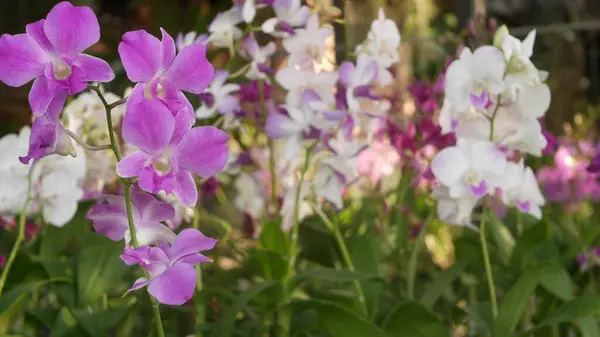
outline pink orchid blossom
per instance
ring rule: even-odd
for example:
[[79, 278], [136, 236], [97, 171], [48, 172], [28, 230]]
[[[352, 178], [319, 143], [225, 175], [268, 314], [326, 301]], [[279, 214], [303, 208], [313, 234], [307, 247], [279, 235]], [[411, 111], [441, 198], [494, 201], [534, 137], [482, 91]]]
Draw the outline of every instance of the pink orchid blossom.
[[100, 28], [95, 13], [87, 6], [75, 6], [65, 1], [58, 4], [51, 10], [46, 18], [27, 25], [25, 34], [10, 35], [6, 33], [0, 37], [0, 81], [10, 86], [19, 87], [35, 79], [29, 95], [29, 102], [35, 117], [47, 113], [49, 118], [55, 121], [62, 110], [67, 96], [76, 94], [84, 90], [89, 82], [108, 82], [114, 78], [114, 74], [108, 63], [98, 58], [81, 53], [100, 40]]
[[213, 260], [197, 252], [213, 249], [217, 240], [204, 236], [200, 231], [194, 229], [184, 229], [177, 237], [171, 246], [163, 242], [157, 247], [143, 246], [133, 249], [127, 247], [120, 258], [128, 265], [138, 264], [148, 272], [150, 278], [139, 278], [126, 293], [148, 286], [148, 292], [161, 303], [169, 305], [182, 305], [193, 297], [197, 281], [197, 277], [194, 265], [205, 262], [209, 262]]
[[24, 164], [28, 164], [32, 159], [34, 163], [46, 156], [53, 154], [57, 154], [65, 156], [68, 155], [77, 156], [70, 137], [62, 125], [56, 121], [51, 120], [47, 115], [41, 115], [33, 121], [29, 142], [29, 149], [26, 156], [19, 157], [19, 160]]
[[171, 36], [161, 28], [162, 38], [161, 40], [143, 30], [132, 31], [124, 34], [122, 41], [119, 45], [118, 50], [120, 56], [128, 78], [133, 82], [139, 82], [143, 86], [136, 86], [135, 90], [141, 90], [148, 99], [159, 97], [175, 114], [184, 108], [193, 117], [194, 111], [190, 103], [181, 91], [185, 91], [199, 95], [212, 81], [214, 74], [214, 69], [206, 57], [206, 45], [197, 43], [186, 46], [177, 54], [175, 42]]
[[134, 89], [127, 103], [127, 111], [123, 120], [123, 135], [126, 142], [140, 149], [122, 159], [117, 165], [117, 174], [123, 178], [138, 177], [139, 186], [142, 190], [155, 194], [162, 190], [169, 194], [174, 193], [184, 206], [189, 207], [195, 205], [198, 195], [192, 172], [204, 178], [213, 176], [225, 167], [228, 157], [227, 147], [228, 135], [224, 132], [212, 126], [199, 127], [191, 129], [193, 117], [186, 113], [175, 114], [158, 98], [147, 99], [141, 90]]
[[[150, 244], [157, 241], [166, 242], [173, 242], [177, 236], [170, 229], [160, 222], [173, 219], [175, 215], [175, 211], [173, 207], [167, 203], [156, 199], [151, 195], [143, 192], [136, 188], [132, 194], [132, 209], [137, 241], [142, 245]], [[107, 195], [104, 202], [100, 202], [93, 206], [87, 214], [87, 218], [93, 222], [93, 226], [96, 231], [114, 241], [125, 240], [127, 244], [131, 239], [129, 231], [128, 218], [126, 208], [125, 198], [121, 196]]]

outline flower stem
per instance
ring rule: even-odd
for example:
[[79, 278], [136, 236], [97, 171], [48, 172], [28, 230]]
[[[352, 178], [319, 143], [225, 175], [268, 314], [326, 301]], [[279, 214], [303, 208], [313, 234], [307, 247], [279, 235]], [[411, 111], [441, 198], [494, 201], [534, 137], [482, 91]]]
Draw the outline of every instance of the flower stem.
[[69, 130], [65, 129], [66, 133], [74, 140], [80, 145], [84, 148], [90, 151], [98, 151], [110, 149], [112, 150], [112, 145], [110, 144], [97, 146], [93, 146], [86, 143], [74, 133]]
[[420, 229], [410, 256], [407, 273], [407, 296], [409, 301], [414, 299], [414, 287], [416, 279], [417, 267], [417, 261], [418, 257], [425, 235], [427, 231], [427, 226], [430, 220], [429, 218], [424, 221], [423, 225]]
[[[336, 222], [332, 222], [327, 216], [321, 209], [321, 208], [313, 204], [313, 208], [317, 214], [323, 221], [326, 225], [332, 232], [334, 236], [342, 254], [343, 259], [349, 271], [355, 272], [355, 267], [352, 260], [348, 249], [342, 234], [339, 227]], [[363, 290], [361, 285], [358, 280], [354, 280], [353, 282], [363, 314], [367, 315], [368, 311]]]
[[479, 231], [483, 257], [484, 261], [485, 270], [488, 286], [490, 297], [492, 316], [492, 318], [494, 321], [498, 314], [498, 307], [495, 288], [494, 281], [492, 273], [489, 253], [487, 245], [485, 230], [485, 225], [486, 213], [484, 209], [481, 219]]
[[125, 99], [120, 100], [111, 104], [107, 102], [102, 92], [98, 86], [89, 85], [88, 88], [96, 93], [99, 97], [105, 109], [109, 136], [111, 148], [117, 160], [117, 161], [121, 161], [121, 157], [114, 133], [112, 119], [112, 115], [111, 113], [112, 109], [124, 103], [127, 100]]
[[[273, 141], [271, 137], [267, 137], [267, 142], [269, 150], [269, 169], [271, 181], [271, 200], [275, 210], [276, 215], [279, 211], [277, 195], [277, 189], [276, 168], [274, 148]], [[259, 79], [259, 89], [260, 103], [263, 120], [264, 123], [266, 123], [267, 117], [267, 111], [265, 99], [264, 81]]]
[[[0, 295], [2, 294], [6, 281], [12, 266], [20, 248], [25, 238], [25, 232], [26, 214], [29, 204], [31, 200], [30, 193], [31, 195], [31, 184], [32, 175], [31, 172], [28, 176], [28, 181], [27, 196], [19, 217], [18, 229], [17, 236], [8, 258], [0, 276]], [[30, 169], [33, 170], [34, 166]]]

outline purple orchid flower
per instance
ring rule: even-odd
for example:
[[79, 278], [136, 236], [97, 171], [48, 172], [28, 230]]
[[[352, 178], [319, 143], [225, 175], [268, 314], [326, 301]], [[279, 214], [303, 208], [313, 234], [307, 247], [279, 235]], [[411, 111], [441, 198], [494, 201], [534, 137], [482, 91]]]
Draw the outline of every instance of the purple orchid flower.
[[56, 121], [52, 120], [46, 115], [41, 115], [33, 121], [29, 142], [29, 148], [27, 156], [19, 157], [19, 160], [24, 164], [28, 164], [32, 159], [34, 163], [46, 156], [53, 154], [57, 154], [65, 156], [68, 155], [76, 156], [76, 153], [72, 143], [71, 137], [67, 133], [62, 125]]
[[179, 113], [174, 116], [167, 106], [158, 98], [147, 99], [141, 90], [134, 90], [127, 103], [127, 111], [123, 120], [123, 136], [127, 143], [136, 147], [140, 150], [133, 153], [122, 159], [117, 165], [117, 174], [122, 177], [138, 177], [139, 187], [143, 190], [155, 194], [162, 190], [169, 194], [174, 193], [184, 206], [189, 207], [195, 205], [198, 197], [192, 172], [204, 178], [213, 176], [225, 167], [228, 157], [227, 147], [228, 135], [224, 132], [212, 126], [199, 127], [191, 129], [192, 121], [190, 115], [186, 113]]
[[88, 7], [82, 6], [76, 7], [65, 1], [56, 5], [49, 13], [46, 18], [27, 25], [25, 34], [10, 35], [6, 33], [0, 37], [0, 81], [10, 86], [19, 87], [35, 79], [29, 95], [29, 102], [34, 115], [39, 116], [46, 113], [51, 120], [56, 120], [64, 105], [67, 95], [73, 95], [84, 90], [89, 82], [108, 82], [114, 78], [114, 74], [108, 63], [98, 58], [81, 53], [100, 40], [100, 30], [98, 21], [93, 11]]
[[147, 285], [149, 293], [161, 303], [169, 305], [182, 305], [193, 297], [197, 280], [194, 265], [205, 262], [209, 262], [213, 260], [197, 252], [212, 249], [218, 241], [205, 236], [196, 229], [184, 229], [177, 237], [171, 246], [163, 242], [158, 247], [142, 246], [134, 249], [126, 248], [121, 258], [128, 266], [138, 264], [149, 272], [149, 278], [139, 278], [127, 292], [134, 291]]
[[[155, 242], [167, 242], [171, 243], [175, 240], [176, 236], [169, 228], [160, 223], [166, 221], [173, 219], [175, 215], [175, 210], [170, 204], [157, 200], [151, 195], [143, 192], [136, 188], [132, 194], [132, 209], [137, 241], [142, 245], [151, 244]], [[91, 208], [86, 217], [93, 222], [93, 226], [96, 231], [114, 241], [119, 241], [125, 239], [126, 243], [129, 243], [130, 237], [125, 200], [122, 196], [107, 195], [103, 202], [98, 203]]]
[[310, 13], [308, 6], [302, 5], [301, 0], [274, 0], [272, 6], [272, 7], [276, 15], [276, 17], [265, 20], [261, 26], [262, 31], [268, 34], [275, 36], [282, 37], [295, 34], [294, 27], [300, 27], [305, 25], [309, 17]]
[[133, 82], [143, 83], [143, 86], [136, 86], [136, 90], [142, 90], [147, 99], [158, 97], [175, 113], [187, 108], [187, 113], [193, 117], [194, 111], [190, 103], [181, 91], [185, 91], [196, 94], [201, 94], [211, 82], [214, 75], [214, 68], [206, 58], [206, 45], [197, 43], [186, 46], [176, 55], [176, 47], [173, 38], [161, 28], [162, 38], [161, 40], [143, 30], [132, 31], [124, 34], [118, 49], [120, 57], [128, 77]]

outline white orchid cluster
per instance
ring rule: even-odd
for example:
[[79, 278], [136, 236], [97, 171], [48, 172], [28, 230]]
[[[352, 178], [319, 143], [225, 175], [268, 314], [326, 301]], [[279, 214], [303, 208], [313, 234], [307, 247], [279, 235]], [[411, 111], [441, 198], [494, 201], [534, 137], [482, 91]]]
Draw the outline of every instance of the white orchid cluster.
[[0, 206], [0, 217], [12, 219], [24, 210], [27, 216], [34, 216], [41, 213], [45, 222], [60, 227], [69, 222], [76, 213], [78, 203], [83, 195], [82, 185], [86, 172], [86, 159], [85, 152], [78, 148], [72, 149], [78, 153], [78, 157], [64, 156], [48, 156], [42, 159], [31, 167], [20, 162], [18, 158], [26, 155], [28, 151], [31, 128], [27, 126], [22, 128], [19, 134], [8, 134], [0, 139]]
[[544, 82], [549, 74], [537, 69], [531, 59], [536, 34], [534, 30], [522, 41], [510, 35], [507, 28], [503, 26], [496, 32], [493, 45], [482, 46], [473, 51], [468, 48], [462, 50], [459, 58], [451, 63], [447, 70], [444, 104], [440, 113], [439, 121], [444, 133], [455, 132], [458, 144], [441, 150], [431, 163], [431, 168], [440, 185], [433, 193], [438, 200], [438, 215], [444, 222], [471, 227], [471, 216], [474, 208], [484, 197], [495, 197], [501, 199], [506, 206], [515, 206], [522, 212], [540, 218], [544, 200], [532, 169], [524, 165], [523, 155], [528, 154], [540, 156], [547, 143], [542, 131], [539, 119], [545, 115], [550, 103], [550, 90]]
[[[298, 0], [276, 0], [272, 1], [247, 1], [217, 15], [209, 27], [208, 35], [197, 37], [192, 32], [179, 36], [178, 43], [206, 43], [218, 48], [229, 49], [231, 58], [238, 54], [248, 62], [232, 75], [228, 70], [217, 70], [213, 83], [200, 97], [202, 104], [196, 112], [197, 118], [203, 119], [221, 115], [225, 129], [245, 131], [241, 117], [250, 115], [245, 109], [240, 85], [226, 82], [233, 77], [244, 76], [249, 80], [260, 83], [261, 102], [253, 102], [262, 112], [265, 132], [273, 142], [273, 151], [254, 151], [253, 162], [261, 168], [257, 171], [237, 170], [235, 206], [240, 210], [257, 218], [264, 214], [271, 189], [276, 188], [275, 195], [282, 199], [280, 211], [284, 228], [290, 228], [294, 221], [295, 211], [299, 221], [313, 211], [307, 200], [327, 201], [340, 210], [343, 206], [343, 193], [346, 187], [359, 178], [357, 157], [387, 116], [391, 103], [373, 94], [373, 87], [391, 85], [393, 79], [389, 69], [399, 61], [400, 33], [395, 23], [385, 17], [382, 9], [372, 25], [367, 37], [355, 50], [356, 62], [344, 61], [337, 70], [326, 67], [325, 46], [334, 33], [331, 27], [321, 22], [319, 16]], [[265, 87], [274, 85], [285, 91], [285, 102], [277, 106], [271, 98], [265, 98]], [[273, 9], [274, 16], [253, 27], [256, 9], [269, 6]], [[281, 45], [287, 54], [287, 61], [281, 69], [272, 68], [272, 59], [276, 53], [277, 45]], [[253, 33], [259, 30], [273, 40], [261, 46]], [[269, 177], [262, 173], [269, 170], [277, 176], [277, 187], [269, 186]], [[274, 159], [271, 168], [268, 164], [271, 155]], [[261, 119], [260, 114], [255, 114], [253, 119]], [[238, 27], [246, 22], [245, 30]]]

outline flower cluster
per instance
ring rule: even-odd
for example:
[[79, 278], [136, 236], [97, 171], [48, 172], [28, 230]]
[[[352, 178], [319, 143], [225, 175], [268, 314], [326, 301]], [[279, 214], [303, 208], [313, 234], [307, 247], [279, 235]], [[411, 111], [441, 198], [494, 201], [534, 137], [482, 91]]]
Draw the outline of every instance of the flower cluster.
[[538, 70], [531, 61], [535, 36], [534, 30], [522, 42], [510, 35], [506, 27], [501, 27], [494, 36], [494, 45], [485, 45], [473, 50], [464, 47], [457, 59], [450, 64], [445, 75], [445, 96], [439, 119], [443, 133], [453, 132], [457, 138], [456, 146], [447, 147], [437, 154], [431, 164], [431, 169], [439, 183], [433, 195], [438, 199], [438, 214], [442, 220], [456, 225], [471, 226], [472, 210], [483, 197], [497, 197], [507, 206], [515, 206], [522, 212], [540, 218], [544, 200], [532, 169], [525, 166], [523, 157], [526, 153], [539, 157], [547, 144], [539, 119], [545, 114], [550, 102], [550, 91], [544, 82], [548, 76], [546, 72]]

